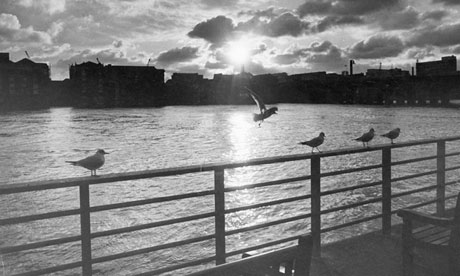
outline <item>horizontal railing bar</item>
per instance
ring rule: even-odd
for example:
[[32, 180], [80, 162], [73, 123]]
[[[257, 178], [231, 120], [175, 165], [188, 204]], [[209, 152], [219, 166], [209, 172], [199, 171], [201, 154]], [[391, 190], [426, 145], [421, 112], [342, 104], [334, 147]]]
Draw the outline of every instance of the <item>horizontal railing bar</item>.
[[457, 180], [453, 180], [455, 181], [446, 182], [445, 185], [446, 186], [454, 185], [459, 183], [459, 181]]
[[30, 243], [25, 244], [21, 245], [11, 246], [0, 248], [0, 252], [3, 254], [16, 252], [33, 249], [45, 247], [54, 245], [58, 245], [66, 243], [73, 242], [81, 241], [81, 237], [80, 235], [78, 236], [72, 236], [68, 237], [49, 240]]
[[179, 264], [176, 265], [163, 268], [148, 272], [139, 274], [135, 274], [134, 276], [146, 276], [157, 275], [168, 272], [188, 267], [202, 264], [211, 262], [216, 260], [215, 256], [211, 257], [203, 258], [202, 259], [191, 261], [185, 263]]
[[304, 219], [311, 217], [310, 213], [302, 215], [301, 215], [284, 219], [280, 220], [273, 221], [261, 224], [251, 226], [232, 230], [226, 231], [226, 236], [227, 236], [243, 232], [254, 230], [271, 226], [275, 225], [294, 221]]
[[367, 152], [379, 151], [385, 148], [398, 148], [437, 143], [438, 142], [460, 140], [460, 136], [449, 137], [402, 142], [395, 144], [387, 144], [375, 145], [367, 147], [357, 147], [327, 151], [319, 153], [307, 153], [281, 156], [258, 158], [232, 163], [213, 163], [209, 164], [149, 170], [108, 174], [95, 177], [93, 176], [41, 181], [21, 183], [4, 184], [0, 185], [0, 194], [7, 194], [31, 191], [59, 188], [73, 187], [81, 185], [89, 185], [151, 178], [173, 176], [192, 173], [196, 173], [234, 168], [249, 166], [262, 165], [277, 163], [311, 159], [312, 156], [323, 157], [327, 157]]
[[344, 169], [345, 170], [334, 171], [323, 173], [320, 174], [321, 177], [327, 177], [350, 173], [362, 171], [376, 169], [382, 168], [382, 164], [375, 164], [377, 165], [372, 165], [354, 168]]
[[447, 153], [446, 152], [445, 157], [448, 157], [460, 155], [460, 151], [456, 151], [458, 152], [453, 152]]
[[393, 182], [399, 181], [406, 180], [419, 177], [425, 176], [437, 173], [437, 170], [434, 170], [426, 172], [410, 175], [404, 176], [403, 177], [393, 178], [390, 180]]
[[320, 214], [325, 214], [344, 210], [357, 207], [364, 205], [382, 201], [382, 197], [377, 197], [379, 198], [374, 198], [367, 200], [357, 202], [350, 204], [340, 206], [324, 210], [321, 211]]
[[273, 205], [286, 203], [296, 201], [303, 200], [311, 198], [311, 195], [304, 195], [302, 196], [294, 197], [271, 201], [261, 203], [239, 207], [228, 209], [225, 210], [225, 214], [226, 214], [247, 210], [252, 209], [269, 206]]
[[382, 181], [376, 181], [378, 182], [373, 182], [359, 185], [342, 188], [330, 190], [325, 191], [320, 193], [321, 196], [324, 196], [349, 191], [358, 189], [370, 187], [377, 186], [382, 184]]
[[245, 253], [263, 248], [264, 248], [280, 244], [286, 243], [291, 241], [298, 240], [300, 236], [294, 236], [290, 237], [261, 244], [254, 246], [249, 247], [242, 249], [240, 249], [229, 252], [226, 253], [226, 257], [228, 257], [240, 254]]
[[231, 187], [227, 187], [223, 190], [226, 192], [230, 192], [239, 190], [256, 188], [261, 187], [275, 185], [286, 184], [286, 183], [302, 181], [311, 179], [311, 175], [306, 175], [308, 176], [303, 176], [291, 178], [283, 179], [273, 181], [244, 185]]
[[121, 228], [97, 232], [91, 234], [91, 238], [96, 238], [113, 235], [130, 232], [148, 229], [162, 226], [169, 225], [191, 221], [207, 218], [215, 216], [215, 212], [206, 213], [190, 216], [166, 220], [150, 223], [133, 226]]
[[56, 218], [65, 216], [78, 215], [80, 214], [80, 209], [75, 209], [71, 210], [68, 210], [52, 212], [40, 214], [24, 216], [11, 218], [4, 219], [0, 219], [0, 226], [7, 225], [16, 224], [34, 221], [46, 219]]
[[376, 215], [370, 216], [349, 222], [334, 226], [328, 227], [321, 229], [321, 233], [324, 233], [336, 230], [347, 227], [365, 222], [376, 219], [380, 218], [384, 215], [381, 214]]
[[165, 249], [171, 248], [188, 244], [195, 243], [208, 240], [216, 238], [214, 234], [210, 235], [203, 236], [177, 241], [154, 246], [125, 252], [101, 257], [93, 258], [92, 261], [93, 264], [98, 263], [116, 260], [117, 259], [129, 257], [133, 256], [152, 252]]
[[460, 166], [453, 166], [455, 167], [450, 167], [445, 169], [445, 171], [450, 171], [460, 169]]
[[78, 262], [69, 263], [62, 265], [60, 265], [39, 270], [31, 271], [23, 273], [15, 274], [9, 276], [33, 276], [44, 275], [56, 272], [77, 268], [82, 266], [82, 262], [80, 261]]
[[127, 202], [118, 203], [98, 206], [91, 207], [90, 210], [92, 212], [96, 212], [109, 210], [121, 208], [131, 207], [150, 204], [157, 203], [165, 202], [184, 199], [196, 197], [206, 196], [215, 194], [214, 190], [210, 190], [206, 191], [196, 192], [191, 193], [176, 195], [161, 197], [147, 199]]
[[411, 159], [408, 159], [399, 161], [391, 162], [391, 166], [396, 166], [406, 164], [414, 163], [424, 161], [432, 160], [437, 158], [437, 156], [426, 156], [428, 157], [423, 157]]
[[420, 188], [407, 191], [398, 193], [393, 193], [391, 197], [392, 199], [395, 198], [412, 194], [425, 191], [432, 190], [438, 187], [437, 185], [430, 185], [432, 186], [428, 186]]
[[[426, 201], [417, 204], [409, 205], [401, 209], [413, 209], [424, 206], [432, 204], [437, 202], [437, 199], [434, 200]], [[393, 210], [392, 213], [393, 214], [400, 210], [400, 209], [396, 210]]]

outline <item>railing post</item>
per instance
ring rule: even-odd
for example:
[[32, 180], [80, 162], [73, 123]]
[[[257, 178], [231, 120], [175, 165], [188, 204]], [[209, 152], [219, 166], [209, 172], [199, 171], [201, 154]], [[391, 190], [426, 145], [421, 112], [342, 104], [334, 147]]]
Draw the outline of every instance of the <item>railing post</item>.
[[311, 228], [313, 243], [313, 255], [319, 257], [321, 254], [321, 201], [320, 192], [321, 194], [320, 179], [321, 179], [320, 175], [321, 171], [320, 164], [320, 156], [313, 156], [311, 159], [311, 221]]
[[437, 198], [436, 206], [437, 214], [440, 215], [444, 215], [445, 211], [445, 161], [446, 145], [445, 141], [438, 141], [437, 144], [437, 179], [436, 200]]
[[90, 201], [89, 184], [82, 184], [79, 186], [80, 198], [80, 213], [81, 235], [82, 261], [82, 276], [91, 276], [92, 274], [91, 234], [90, 209]]
[[215, 190], [215, 231], [216, 239], [215, 237], [216, 251], [216, 263], [217, 265], [225, 263], [226, 259], [225, 254], [226, 254], [225, 229], [225, 202], [224, 179], [224, 169], [214, 170]]
[[391, 234], [391, 213], [392, 209], [391, 205], [392, 203], [391, 194], [391, 147], [386, 147], [382, 149], [382, 231], [385, 236]]

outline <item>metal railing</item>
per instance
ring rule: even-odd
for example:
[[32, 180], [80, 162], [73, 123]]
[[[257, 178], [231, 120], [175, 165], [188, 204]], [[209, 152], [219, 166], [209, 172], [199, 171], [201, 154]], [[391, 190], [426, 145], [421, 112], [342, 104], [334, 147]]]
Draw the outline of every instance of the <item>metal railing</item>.
[[[431, 139], [373, 146], [368, 148], [350, 148], [311, 154], [300, 154], [266, 158], [253, 159], [242, 162], [210, 164], [205, 165], [111, 174], [94, 177], [71, 178], [48, 181], [8, 184], [0, 186], [0, 195], [16, 194], [26, 192], [49, 190], [68, 187], [79, 187], [79, 209], [62, 210], [38, 214], [4, 218], [0, 219], [0, 226], [4, 226], [75, 215], [80, 217], [81, 234], [0, 248], [1, 254], [6, 254], [74, 242], [81, 242], [81, 261], [73, 262], [22, 273], [15, 275], [42, 275], [81, 267], [83, 275], [93, 275], [93, 265], [114, 260], [205, 241], [215, 240], [215, 255], [161, 268], [136, 275], [155, 275], [209, 262], [220, 264], [225, 263], [228, 257], [296, 240], [298, 235], [228, 252], [226, 248], [226, 238], [232, 235], [280, 224], [310, 219], [310, 229], [313, 239], [315, 254], [320, 254], [321, 234], [376, 219], [382, 219], [382, 230], [384, 234], [390, 234], [392, 216], [398, 210], [392, 210], [392, 199], [416, 193], [432, 190], [436, 191], [436, 199], [404, 207], [414, 208], [435, 203], [438, 214], [445, 212], [445, 201], [456, 196], [446, 194], [446, 186], [458, 184], [459, 180], [446, 182], [445, 172], [459, 170], [460, 166], [446, 168], [446, 158], [460, 155], [460, 152], [446, 153], [446, 142], [460, 141], [460, 136], [437, 139]], [[207, 171], [214, 173], [214, 188], [209, 190], [110, 204], [90, 206], [90, 187], [107, 183], [199, 173]], [[162, 202], [168, 202], [214, 195], [215, 211], [148, 223], [96, 232], [91, 232], [91, 213]], [[215, 233], [100, 257], [92, 257], [92, 239], [109, 236], [168, 225], [199, 220], [214, 217]], [[288, 162], [310, 160], [310, 174], [234, 187], [226, 187], [224, 177], [225, 170], [245, 167]], [[249, 226], [227, 230], [225, 226], [226, 215], [246, 210], [292, 202], [300, 202], [310, 199], [310, 212]], [[309, 180], [310, 184], [310, 194], [301, 195], [238, 207], [226, 208], [225, 201], [226, 193], [244, 189], [252, 189]], [[321, 161], [326, 158], [367, 152], [372, 153], [381, 153], [381, 163], [326, 172], [321, 173]], [[381, 196], [327, 209], [321, 209], [321, 197], [369, 187], [381, 187]], [[342, 187], [322, 191], [321, 180], [326, 177], [337, 176], [377, 169], [381, 169], [381, 180], [352, 186]], [[381, 213], [327, 227], [322, 227], [322, 216], [327, 214], [374, 203], [381, 203]], [[435, 143], [437, 152], [435, 156], [426, 156], [392, 162], [392, 150]], [[435, 174], [436, 184], [397, 193], [392, 193], [392, 183]], [[392, 167], [429, 161], [436, 160], [436, 170], [424, 172], [392, 178]]]

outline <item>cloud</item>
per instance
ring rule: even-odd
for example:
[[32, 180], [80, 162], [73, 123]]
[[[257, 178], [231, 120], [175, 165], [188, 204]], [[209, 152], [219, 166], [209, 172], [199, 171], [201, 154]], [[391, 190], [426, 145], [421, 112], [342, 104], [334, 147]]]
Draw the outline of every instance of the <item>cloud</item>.
[[298, 54], [294, 53], [289, 53], [285, 54], [282, 54], [276, 55], [273, 57], [272, 57], [271, 61], [277, 64], [283, 65], [287, 65], [296, 63], [300, 61], [300, 57]]
[[397, 56], [402, 53], [404, 49], [404, 45], [400, 38], [395, 36], [380, 35], [376, 35], [371, 37], [364, 41], [361, 41], [353, 45], [350, 50], [350, 57], [358, 59], [371, 59], [378, 58], [393, 57]]
[[51, 37], [48, 33], [39, 31], [35, 31], [32, 26], [26, 28], [22, 28], [22, 27], [18, 19], [15, 15], [2, 13], [0, 16], [0, 42], [17, 43], [38, 43], [51, 44]]
[[417, 31], [413, 36], [408, 39], [407, 44], [411, 46], [422, 46], [431, 45], [443, 47], [455, 45], [460, 44], [460, 35], [459, 37], [460, 29], [460, 23], [449, 25], [443, 25], [436, 27], [431, 27]]
[[344, 54], [343, 50], [334, 45], [329, 41], [324, 41], [322, 42], [315, 42], [309, 45], [309, 47], [302, 48], [292, 47], [289, 51], [282, 54], [276, 55], [270, 60], [280, 65], [304, 64], [304, 68], [308, 66], [311, 70], [326, 71], [335, 71], [348, 61]]
[[425, 20], [429, 19], [437, 21], [439, 21], [441, 20], [448, 15], [448, 12], [444, 10], [437, 10], [433, 11], [429, 11], [422, 14], [422, 19]]
[[460, 1], [458, 0], [433, 0], [433, 3], [443, 3], [445, 5], [460, 5]]
[[362, 24], [364, 23], [363, 19], [357, 16], [328, 16], [324, 18], [320, 20], [320, 21], [316, 26], [316, 31], [318, 32], [322, 32], [330, 28], [335, 26], [346, 25], [353, 25]]
[[286, 12], [273, 19], [263, 26], [262, 30], [262, 34], [271, 37], [278, 37], [288, 35], [296, 37], [302, 34], [309, 29], [309, 23], [301, 20], [298, 16], [293, 14], [289, 12]]
[[187, 61], [194, 59], [198, 57], [197, 55], [198, 49], [197, 47], [185, 47], [172, 49], [168, 51], [160, 53], [154, 60], [160, 65], [165, 66], [176, 63]]
[[348, 16], [357, 15], [364, 15], [369, 14], [385, 9], [389, 8], [394, 7], [400, 4], [401, 0], [382, 0], [378, 1], [360, 0], [324, 0], [314, 0], [312, 1], [306, 0], [304, 4], [300, 5], [297, 9], [298, 14], [302, 17], [309, 15], [344, 15]]
[[224, 16], [218, 16], [205, 21], [198, 24], [193, 28], [193, 30], [188, 33], [188, 36], [192, 38], [200, 38], [204, 39], [209, 42], [215, 44], [221, 44], [231, 38], [234, 32], [234, 27], [232, 19], [228, 18]]
[[372, 20], [376, 20], [381, 27], [385, 30], [400, 30], [411, 29], [418, 26], [421, 22], [419, 12], [412, 7], [407, 7], [406, 9], [394, 11], [391, 14], [391, 16], [388, 15], [388, 12], [381, 12]]
[[201, 4], [206, 8], [223, 8], [234, 7], [238, 5], [239, 0], [200, 0]]

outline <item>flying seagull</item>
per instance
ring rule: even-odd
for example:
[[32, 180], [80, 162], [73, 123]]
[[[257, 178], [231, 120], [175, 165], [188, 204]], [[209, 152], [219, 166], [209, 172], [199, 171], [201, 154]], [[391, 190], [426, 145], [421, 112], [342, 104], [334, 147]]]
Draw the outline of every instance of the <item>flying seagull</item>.
[[318, 147], [322, 144], [323, 144], [325, 136], [324, 132], [321, 132], [319, 135], [319, 136], [307, 141], [299, 143], [300, 144], [304, 145], [308, 145], [308, 146], [312, 147], [312, 154], [315, 147], [318, 151], [319, 152], [321, 152]]
[[256, 122], [260, 121], [259, 124], [259, 128], [263, 121], [269, 117], [274, 114], [277, 114], [278, 108], [276, 107], [272, 107], [268, 109], [266, 107], [262, 99], [258, 94], [251, 90], [247, 87], [245, 87], [245, 88], [249, 94], [253, 99], [259, 108], [260, 110], [260, 114], [254, 114], [252, 119]]
[[102, 149], [98, 149], [96, 153], [93, 155], [77, 161], [65, 161], [75, 166], [80, 166], [87, 169], [91, 171], [91, 176], [96, 176], [96, 170], [98, 169], [104, 165], [105, 161], [104, 155], [109, 153], [106, 152]]
[[400, 128], [396, 128], [392, 130], [387, 133], [386, 133], [380, 136], [385, 137], [391, 139], [391, 144], [394, 144], [393, 140], [397, 138], [399, 136], [400, 132]]
[[360, 141], [363, 143], [363, 146], [368, 146], [368, 142], [372, 140], [374, 136], [374, 129], [372, 128], [368, 131], [370, 132], [365, 133], [360, 137], [353, 140]]

